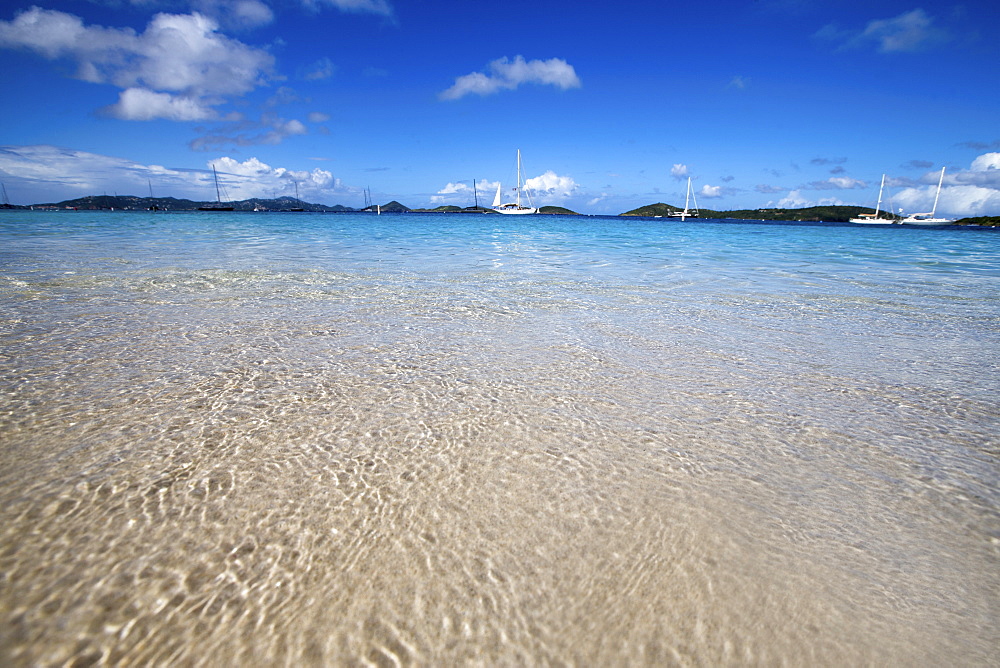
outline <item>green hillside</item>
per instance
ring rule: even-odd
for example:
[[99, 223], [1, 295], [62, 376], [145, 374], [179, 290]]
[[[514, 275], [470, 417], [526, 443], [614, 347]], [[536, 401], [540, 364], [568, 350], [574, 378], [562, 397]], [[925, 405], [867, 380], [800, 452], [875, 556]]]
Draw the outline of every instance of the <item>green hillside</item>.
[[[848, 206], [818, 206], [796, 209], [787, 209], [783, 208], [722, 211], [700, 208], [699, 216], [705, 219], [726, 219], [776, 221], [806, 221], [847, 222], [863, 213], [874, 213], [874, 209], [866, 207]], [[661, 203], [657, 203], [638, 208], [620, 215], [627, 216], [644, 216], [648, 217], [665, 216], [671, 212], [682, 210], [677, 207]], [[883, 216], [892, 215], [882, 212]]]
[[[192, 211], [204, 206], [218, 204], [214, 202], [202, 202], [170, 197], [147, 197], [107, 195], [85, 197], [53, 203], [35, 204], [34, 208], [76, 209], [81, 210], [148, 210], [154, 207], [161, 211]], [[274, 199], [253, 198], [239, 201], [226, 202], [226, 206], [233, 206], [235, 211], [252, 211], [256, 210], [275, 211], [289, 211], [296, 209], [311, 212], [339, 212], [354, 211], [354, 209], [340, 205], [330, 206], [305, 202], [291, 197], [283, 197]]]
[[648, 205], [620, 214], [623, 216], [660, 217], [665, 216], [674, 211], [678, 211], [683, 210], [676, 207], [662, 203], [657, 203]]

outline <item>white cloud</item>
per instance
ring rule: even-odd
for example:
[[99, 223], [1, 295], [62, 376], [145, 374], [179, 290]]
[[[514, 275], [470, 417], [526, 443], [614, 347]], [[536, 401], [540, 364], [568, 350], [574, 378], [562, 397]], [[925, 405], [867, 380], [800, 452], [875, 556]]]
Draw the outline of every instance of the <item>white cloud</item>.
[[996, 152], [984, 154], [974, 159], [971, 165], [971, 170], [974, 171], [1000, 170], [1000, 153]]
[[259, 121], [243, 121], [221, 128], [217, 132], [200, 137], [190, 142], [190, 147], [195, 150], [212, 150], [227, 146], [277, 145], [288, 137], [307, 134], [308, 130], [302, 122], [296, 119], [284, 119], [271, 114], [264, 114]]
[[845, 205], [844, 201], [838, 198], [834, 197], [821, 198], [816, 200], [808, 199], [804, 196], [800, 190], [792, 190], [774, 206], [781, 208], [800, 208], [816, 206], [826, 206]]
[[706, 198], [718, 198], [723, 196], [723, 188], [720, 186], [713, 186], [706, 184], [702, 186], [702, 187], [699, 193], [702, 196]]
[[336, 67], [332, 61], [325, 57], [320, 59], [311, 65], [303, 78], [307, 80], [320, 80], [332, 77], [336, 71]]
[[202, 121], [216, 118], [216, 112], [195, 99], [172, 95], [168, 93], [158, 93], [140, 88], [128, 88], [120, 94], [118, 103], [104, 109], [109, 115], [124, 120], [150, 120], [159, 118], [177, 121]]
[[917, 8], [892, 18], [871, 20], [862, 31], [843, 29], [834, 25], [827, 25], [816, 33], [817, 37], [833, 42], [839, 42], [842, 48], [859, 48], [874, 44], [879, 52], [885, 53], [917, 51], [945, 41], [950, 37], [945, 31], [934, 27], [932, 18], [923, 9]]
[[860, 36], [860, 40], [878, 42], [880, 52], [913, 51], [921, 48], [924, 44], [933, 39], [936, 33], [932, 28], [932, 20], [923, 10], [918, 8], [890, 19], [875, 20], [870, 22]]
[[[227, 156], [209, 162], [208, 166], [214, 165], [220, 174], [238, 177], [234, 180], [237, 196], [233, 196], [233, 187], [229, 187], [230, 194], [235, 199], [242, 199], [265, 196], [269, 198], [273, 194], [294, 195], [297, 187], [300, 198], [319, 197], [329, 195], [331, 191], [343, 188], [341, 182], [330, 171], [317, 168], [310, 170], [291, 170], [279, 167], [274, 168], [254, 157], [242, 162]], [[262, 189], [269, 192], [265, 195], [260, 195]]]
[[689, 170], [687, 166], [683, 164], [674, 164], [671, 169], [671, 176], [677, 180], [681, 180], [689, 176]]
[[331, 117], [327, 114], [322, 112], [310, 112], [307, 117], [308, 121], [314, 123], [321, 123], [330, 120]]
[[457, 183], [449, 182], [429, 199], [431, 203], [437, 205], [451, 204], [458, 206], [471, 206], [478, 197], [479, 206], [485, 206], [490, 203], [499, 183], [486, 180], [477, 180], [475, 184]]
[[449, 182], [446, 186], [436, 193], [440, 195], [445, 195], [470, 192], [473, 188], [463, 183], [453, 183]]
[[804, 198], [799, 190], [791, 190], [787, 196], [778, 201], [777, 206], [779, 208], [799, 208], [809, 206], [813, 204], [810, 200]]
[[267, 4], [258, 0], [191, 0], [191, 6], [199, 13], [211, 17], [221, 25], [233, 28], [245, 29], [257, 27], [271, 23], [274, 18], [273, 12]]
[[532, 193], [536, 197], [543, 201], [561, 200], [572, 196], [579, 187], [573, 178], [568, 176], [560, 176], [551, 170], [547, 170], [544, 174], [537, 177], [527, 179], [524, 184]]
[[[1000, 210], [1000, 153], [987, 153], [974, 158], [969, 169], [946, 173], [938, 204], [937, 214], [959, 217], [997, 215]], [[921, 180], [924, 185], [907, 187], [893, 195], [894, 206], [908, 213], [927, 212], [932, 209], [941, 170], [925, 173]]]
[[832, 177], [824, 181], [815, 181], [800, 187], [804, 189], [822, 190], [839, 189], [860, 189], [868, 187], [866, 182], [848, 177]]
[[229, 198], [238, 200], [254, 197], [269, 198], [275, 195], [294, 195], [297, 182], [300, 197], [307, 201], [335, 203], [338, 198], [353, 199], [361, 189], [346, 186], [329, 171], [321, 169], [297, 170], [271, 166], [254, 157], [241, 162], [226, 155], [207, 161], [204, 169], [193, 170], [141, 164], [121, 158], [44, 145], [30, 146], [0, 146], [0, 172], [5, 172], [4, 181], [13, 201], [24, 204], [60, 201], [93, 194], [112, 193], [147, 196], [151, 184], [155, 196], [184, 198], [200, 201], [214, 199], [215, 194], [211, 167], [214, 163]]
[[209, 109], [223, 103], [225, 97], [245, 94], [265, 82], [273, 67], [274, 59], [270, 54], [219, 34], [217, 25], [212, 19], [197, 13], [185, 15], [156, 14], [141, 35], [132, 30], [85, 25], [78, 17], [61, 12], [34, 7], [17, 15], [13, 21], [0, 22], [0, 47], [32, 50], [49, 59], [66, 58], [77, 61], [76, 77], [93, 83], [111, 84], [123, 89], [121, 99], [108, 110], [120, 118], [137, 119], [203, 120], [209, 117]]
[[552, 85], [563, 90], [580, 87], [581, 82], [572, 66], [562, 59], [554, 58], [545, 61], [539, 60], [526, 61], [523, 56], [518, 55], [512, 61], [505, 57], [491, 62], [488, 67], [489, 74], [474, 72], [456, 78], [454, 85], [440, 94], [440, 98], [446, 100], [455, 100], [469, 94], [488, 95], [504, 90], [512, 90], [526, 83]]

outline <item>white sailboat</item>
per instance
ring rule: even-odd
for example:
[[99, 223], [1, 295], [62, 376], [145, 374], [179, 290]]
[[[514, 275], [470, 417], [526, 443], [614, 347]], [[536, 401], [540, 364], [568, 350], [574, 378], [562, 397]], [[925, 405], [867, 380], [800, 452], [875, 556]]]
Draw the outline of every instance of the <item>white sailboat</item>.
[[863, 224], [891, 224], [895, 222], [892, 218], [883, 218], [879, 216], [880, 208], [885, 180], [885, 175], [883, 173], [876, 207], [874, 214], [861, 214], [855, 218], [851, 218], [849, 222]]
[[[514, 202], [501, 203], [502, 186], [499, 183], [497, 190], [492, 206], [493, 211], [503, 214], [533, 214], [538, 213], [538, 209], [533, 206], [530, 190], [525, 187], [521, 178], [521, 156], [519, 148], [517, 151], [517, 180], [515, 190], [516, 194]], [[526, 193], [530, 206], [522, 206], [521, 201], [521, 193], [523, 189]]]
[[699, 213], [696, 198], [695, 199], [695, 206], [693, 210], [689, 210], [689, 203], [692, 197], [691, 180], [689, 176], [687, 186], [687, 192], [685, 202], [685, 206], [683, 211], [672, 211], [667, 214], [667, 217], [674, 218], [679, 218], [683, 221], [687, 217], [699, 217]]
[[931, 213], [915, 213], [899, 221], [901, 223], [915, 225], [944, 225], [953, 223], [954, 221], [950, 219], [940, 218], [936, 218], [936, 209], [942, 186], [945, 167], [942, 168], [936, 193]]

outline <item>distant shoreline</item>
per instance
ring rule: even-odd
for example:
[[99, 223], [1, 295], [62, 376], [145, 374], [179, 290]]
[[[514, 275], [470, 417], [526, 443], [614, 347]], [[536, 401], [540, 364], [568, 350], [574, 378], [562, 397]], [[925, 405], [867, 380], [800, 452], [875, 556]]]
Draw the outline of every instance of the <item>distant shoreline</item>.
[[[193, 212], [213, 203], [169, 198], [155, 198], [128, 196], [91, 196], [62, 202], [28, 205], [2, 205], [0, 209], [55, 211], [77, 210], [185, 212]], [[785, 208], [723, 211], [701, 209], [699, 217], [689, 220], [736, 220], [770, 222], [847, 222], [863, 213], [874, 213], [873, 209], [854, 206], [825, 206], [794, 209]], [[230, 202], [234, 212], [254, 212], [369, 213], [376, 214], [376, 207], [357, 209], [340, 205], [330, 206], [305, 202], [288, 197], [275, 199], [254, 199]], [[495, 213], [484, 207], [469, 207], [443, 206], [432, 209], [412, 209], [395, 201], [377, 207], [380, 214], [407, 214]], [[667, 214], [681, 209], [662, 203], [656, 203], [621, 213], [616, 216], [643, 218], [667, 218]], [[979, 216], [958, 219], [948, 225], [1000, 227], [1000, 216]], [[576, 215], [589, 216], [562, 207], [548, 206], [539, 209], [540, 215]], [[599, 214], [613, 217], [617, 214]]]

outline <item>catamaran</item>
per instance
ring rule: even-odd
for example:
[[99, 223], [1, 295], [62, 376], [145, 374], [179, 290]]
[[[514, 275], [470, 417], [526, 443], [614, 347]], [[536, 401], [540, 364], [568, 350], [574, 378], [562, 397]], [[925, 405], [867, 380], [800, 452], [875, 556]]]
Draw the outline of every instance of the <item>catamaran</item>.
[[[533, 214], [538, 213], [538, 209], [534, 207], [530, 191], [525, 187], [521, 177], [521, 156], [519, 148], [517, 151], [517, 178], [515, 190], [515, 201], [501, 204], [501, 199], [502, 185], [498, 184], [496, 194], [492, 206], [492, 210], [502, 214]], [[521, 193], [523, 189], [526, 193], [530, 206], [522, 206], [521, 201]]]
[[915, 225], [944, 225], [953, 223], [954, 221], [950, 219], [940, 218], [936, 218], [936, 209], [942, 186], [945, 167], [942, 168], [936, 193], [931, 213], [915, 213], [899, 221], [901, 223]]
[[687, 191], [684, 210], [682, 211], [672, 211], [667, 214], [667, 217], [675, 218], [679, 218], [683, 221], [687, 217], [699, 217], [698, 205], [695, 196], [695, 206], [693, 210], [689, 210], [689, 203], [692, 197], [691, 180], [689, 176], [687, 184]]
[[850, 219], [850, 222], [862, 224], [892, 224], [896, 221], [890, 218], [883, 218], [879, 216], [880, 208], [885, 180], [885, 175], [883, 173], [875, 212], [872, 214], [861, 213], [858, 217]]

